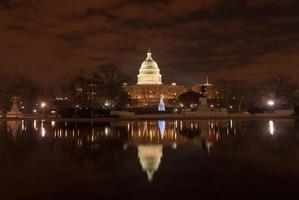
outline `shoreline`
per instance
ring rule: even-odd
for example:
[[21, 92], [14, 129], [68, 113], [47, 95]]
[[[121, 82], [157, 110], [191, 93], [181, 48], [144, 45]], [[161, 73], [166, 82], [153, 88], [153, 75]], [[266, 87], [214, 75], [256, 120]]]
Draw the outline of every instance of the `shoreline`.
[[252, 115], [254, 114], [242, 113], [234, 113], [230, 114], [223, 115], [211, 114], [201, 114], [195, 115], [191, 114], [187, 115], [181, 114], [144, 114], [124, 116], [115, 117], [93, 118], [58, 118], [52, 117], [44, 118], [36, 116], [37, 117], [32, 117], [8, 118], [3, 118], [0, 120], [7, 120], [5, 121], [16, 120], [35, 120], [56, 121], [74, 121], [91, 122], [89, 121], [96, 122], [101, 122], [120, 121], [133, 120], [131, 121], [142, 120], [208, 120], [212, 119], [214, 120], [237, 119], [251, 120], [254, 119], [267, 119], [271, 118], [280, 119], [299, 119], [299, 116], [282, 114], [272, 113], [263, 113]]

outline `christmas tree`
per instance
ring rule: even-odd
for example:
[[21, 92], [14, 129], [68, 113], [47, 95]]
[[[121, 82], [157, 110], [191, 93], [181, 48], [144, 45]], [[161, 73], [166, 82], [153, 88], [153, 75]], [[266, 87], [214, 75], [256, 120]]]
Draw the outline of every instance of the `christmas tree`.
[[165, 107], [163, 99], [163, 96], [161, 96], [160, 101], [158, 108], [158, 111], [165, 111]]

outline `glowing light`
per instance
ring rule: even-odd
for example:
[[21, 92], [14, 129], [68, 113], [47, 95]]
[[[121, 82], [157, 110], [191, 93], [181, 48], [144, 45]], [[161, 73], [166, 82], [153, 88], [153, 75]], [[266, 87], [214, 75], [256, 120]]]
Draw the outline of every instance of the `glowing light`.
[[161, 94], [160, 103], [159, 101], [158, 111], [165, 111], [165, 105], [163, 100], [163, 96]]
[[104, 132], [107, 137], [109, 133], [109, 128], [107, 127], [105, 127]]
[[44, 127], [44, 119], [41, 124], [41, 136], [44, 137], [45, 137], [46, 133], [46, 131]]
[[163, 138], [165, 131], [165, 121], [163, 120], [159, 120], [158, 123], [159, 128], [161, 136], [161, 138]]
[[161, 85], [162, 83], [162, 77], [160, 73], [160, 71], [157, 64], [153, 59], [150, 51], [148, 51], [146, 60], [143, 62], [140, 68], [139, 73], [137, 76], [137, 85]]
[[183, 126], [183, 122], [181, 120], [180, 122], [180, 130], [182, 131]]
[[172, 144], [172, 149], [175, 149], [173, 150], [177, 149], [177, 143], [175, 142], [173, 143]]
[[40, 107], [42, 108], [44, 108], [48, 105], [44, 102], [41, 102]]
[[33, 113], [36, 113], [38, 111], [35, 109], [34, 108]]
[[54, 122], [56, 121], [51, 121], [51, 126], [54, 127], [56, 123]]
[[173, 123], [175, 124], [175, 128], [179, 127], [178, 126], [178, 121], [177, 120]]
[[33, 126], [36, 131], [37, 128], [37, 120], [34, 120], [33, 122]]
[[127, 127], [128, 133], [130, 129], [130, 124], [128, 122]]
[[275, 130], [274, 123], [271, 119], [269, 122], [269, 129], [270, 135], [274, 135]]
[[22, 119], [21, 124], [22, 124], [21, 127], [22, 127], [21, 130], [24, 131], [25, 129], [24, 119], [23, 121]]
[[272, 100], [270, 100], [267, 102], [268, 106], [274, 106], [275, 104], [276, 103]]

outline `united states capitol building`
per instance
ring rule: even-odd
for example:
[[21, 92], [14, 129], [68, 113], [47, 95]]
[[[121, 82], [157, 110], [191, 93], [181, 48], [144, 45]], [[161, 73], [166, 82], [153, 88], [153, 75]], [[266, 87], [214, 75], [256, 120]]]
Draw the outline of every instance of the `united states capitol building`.
[[168, 84], [170, 85], [163, 84], [162, 80], [162, 76], [159, 68], [157, 62], [153, 59], [152, 54], [149, 49], [145, 62], [143, 61], [139, 70], [139, 74], [137, 76], [137, 85], [128, 85], [125, 83], [123, 87], [125, 91], [129, 94], [132, 100], [131, 106], [136, 107], [150, 107], [157, 106], [161, 98], [162, 97], [166, 106], [176, 106], [178, 103], [178, 96], [183, 93], [187, 90], [184, 86], [179, 86], [174, 83]]

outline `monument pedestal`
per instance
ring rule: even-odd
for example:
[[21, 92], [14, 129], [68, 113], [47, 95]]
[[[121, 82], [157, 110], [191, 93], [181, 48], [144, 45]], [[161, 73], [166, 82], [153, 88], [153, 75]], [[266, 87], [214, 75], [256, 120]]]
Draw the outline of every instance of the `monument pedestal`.
[[23, 113], [19, 112], [18, 113], [16, 112], [8, 112], [7, 111], [6, 118], [22, 118], [24, 116]]
[[200, 97], [199, 100], [199, 105], [197, 109], [198, 112], [211, 112], [211, 110], [209, 109], [207, 101], [207, 97]]

